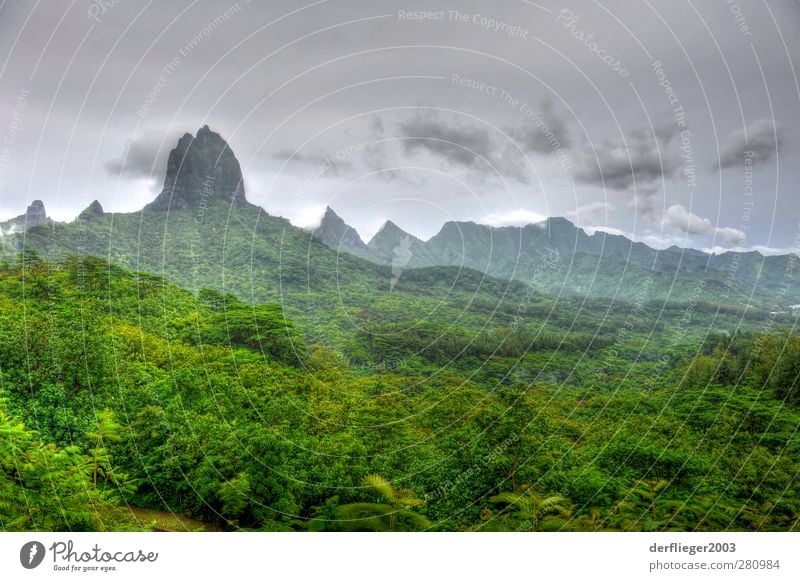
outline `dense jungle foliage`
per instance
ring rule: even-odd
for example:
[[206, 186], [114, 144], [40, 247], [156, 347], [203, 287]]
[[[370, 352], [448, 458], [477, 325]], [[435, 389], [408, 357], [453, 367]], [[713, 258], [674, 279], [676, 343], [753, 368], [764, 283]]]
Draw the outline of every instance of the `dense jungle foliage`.
[[444, 302], [436, 291], [437, 269], [409, 270], [397, 292], [370, 293], [358, 304], [339, 304], [333, 290], [327, 298], [332, 308], [305, 312], [280, 303], [254, 304], [245, 297], [208, 289], [187, 291], [160, 278], [80, 256], [53, 262], [29, 253], [0, 267], [0, 528], [8, 530], [479, 530], [498, 531], [693, 530], [792, 530], [800, 527], [800, 408], [800, 339], [790, 332], [794, 319], [710, 304], [660, 306], [524, 296], [525, 289], [452, 290]]

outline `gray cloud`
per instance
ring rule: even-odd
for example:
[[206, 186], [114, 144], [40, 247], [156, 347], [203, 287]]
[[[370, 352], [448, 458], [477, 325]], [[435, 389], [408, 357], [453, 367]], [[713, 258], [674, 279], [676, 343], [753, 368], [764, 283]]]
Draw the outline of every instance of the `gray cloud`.
[[541, 104], [541, 112], [536, 114], [524, 127], [520, 128], [513, 127], [507, 130], [510, 136], [516, 141], [527, 151], [545, 154], [555, 153], [560, 149], [568, 149], [572, 141], [565, 119], [556, 111], [549, 99], [544, 99]]
[[136, 139], [127, 141], [123, 152], [120, 156], [104, 162], [104, 167], [110, 174], [134, 179], [145, 178], [151, 178], [159, 181], [163, 179], [166, 174], [166, 170], [169, 153], [183, 133], [174, 131], [167, 134], [151, 132], [147, 133]]
[[581, 226], [595, 226], [607, 224], [609, 216], [614, 210], [613, 206], [606, 202], [599, 201], [579, 206], [574, 210], [566, 212], [564, 216]]
[[496, 170], [505, 178], [513, 178], [524, 183], [528, 181], [521, 156], [513, 154], [512, 148], [507, 144], [498, 143], [498, 139], [490, 133], [488, 129], [454, 119], [444, 119], [436, 110], [417, 113], [397, 125], [399, 135], [402, 139], [404, 153], [408, 155], [423, 151], [453, 166], [458, 166], [477, 172], [485, 177], [492, 176]]
[[651, 194], [655, 184], [663, 178], [671, 176], [678, 165], [677, 157], [666, 149], [675, 132], [663, 127], [652, 134], [640, 129], [631, 130], [625, 139], [616, 142], [604, 141], [593, 148], [587, 146], [576, 156], [575, 177], [580, 181], [617, 190], [625, 190], [634, 186]]
[[[611, 201], [616, 209], [605, 228], [618, 227], [630, 233], [643, 213], [656, 225], [670, 205], [687, 204], [688, 192], [672, 161], [678, 152], [673, 96], [691, 124], [691, 140], [702, 194], [693, 197], [692, 212], [737, 225], [741, 219], [742, 173], [711, 171], [719, 142], [724, 143], [722, 165], [743, 161], [743, 131], [729, 137], [727, 128], [741, 127], [741, 110], [752, 120], [772, 118], [780, 131], [770, 139], [771, 127], [751, 126], [747, 134], [760, 170], [753, 186], [760, 198], [749, 225], [748, 242], [787, 247], [792, 243], [800, 210], [800, 169], [790, 136], [800, 122], [792, 64], [800, 58], [797, 1], [778, 0], [769, 6], [776, 19], [762, 18], [758, 0], [737, 0], [751, 28], [745, 38], [725, 3], [698, 4], [699, 18], [688, 18], [679, 3], [659, 2], [657, 19], [648, 4], [567, 2], [566, 7], [580, 17], [580, 28], [622, 61], [631, 74], [626, 83], [570, 32], [554, 22], [556, 15], [531, 4], [446, 0], [440, 7], [521, 25], [538, 43], [493, 32], [471, 22], [414, 22], [398, 18], [398, 5], [387, 0], [312, 3], [300, 12], [292, 1], [240, 2], [241, 10], [229, 11], [230, 4], [184, 0], [143, 7], [133, 2], [115, 2], [97, 22], [87, 14], [88, 4], [5, 2], [0, 10], [0, 142], [15, 123], [11, 153], [0, 158], [0, 216], [14, 216], [24, 209], [21, 199], [42, 198], [53, 217], [70, 220], [96, 197], [108, 211], [134, 211], [153, 199], [151, 184], [163, 180], [163, 163], [175, 141], [170, 135], [161, 149], [159, 135], [176, 129], [193, 132], [206, 123], [228, 140], [253, 186], [247, 193], [270, 213], [292, 216], [294, 206], [323, 207], [330, 203], [367, 231], [387, 217], [404, 223], [417, 235], [436, 233], [442, 220], [485, 216], [519, 206], [544, 214], [560, 215], [592, 202]], [[423, 136], [446, 139], [474, 151], [418, 140], [406, 150], [399, 138], [397, 121], [413, 129], [410, 108], [420, 104], [464, 113], [445, 113]], [[370, 141], [364, 151], [347, 158], [351, 166], [306, 182], [322, 157], [363, 139]], [[519, 103], [530, 104], [566, 150], [572, 168], [553, 157]], [[438, 167], [476, 185], [474, 200], [433, 172], [402, 169], [410, 165]], [[288, 165], [277, 180], [274, 153], [303, 144], [304, 160]], [[422, 198], [441, 207], [442, 214], [410, 210], [408, 204], [380, 205], [378, 201]], [[647, 52], [659, 59], [668, 78], [669, 95], [634, 38], [647, 39]], [[474, 155], [484, 155], [511, 181], [508, 191]], [[153, 131], [156, 143], [127, 146], [127, 139]], [[27, 106], [20, 119], [14, 118], [17, 96], [27, 90]], [[427, 10], [424, 0], [411, 0], [402, 10]], [[469, 87], [451, 82], [454, 73], [477, 82]], [[715, 57], [717, 45], [732, 66], [727, 70]], [[514, 128], [513, 142], [491, 127]], [[650, 118], [672, 121], [650, 131]], [[786, 57], [753, 59], [752, 45], [762, 54]], [[602, 180], [613, 192], [607, 197], [597, 190]], [[597, 144], [597, 161], [582, 140]], [[542, 94], [551, 95], [554, 107], [538, 102]], [[667, 27], [681, 27], [680, 45]], [[305, 184], [301, 199], [286, 193]], [[209, 29], [227, 10], [231, 15]]]
[[271, 157], [278, 160], [299, 163], [309, 166], [314, 173], [337, 176], [348, 170], [353, 169], [353, 163], [341, 155], [337, 152], [329, 152], [323, 149], [306, 152], [301, 152], [285, 148], [272, 153]]
[[784, 145], [783, 128], [774, 124], [770, 119], [761, 119], [744, 128], [733, 131], [721, 149], [720, 158], [715, 167], [743, 166], [745, 162], [745, 157], [750, 157], [754, 166], [772, 160]]
[[493, 158], [494, 144], [487, 129], [464, 124], [457, 121], [449, 122], [441, 118], [439, 114], [433, 111], [416, 114], [412, 117], [398, 124], [399, 134], [404, 138], [403, 144], [406, 154], [424, 150], [453, 164], [469, 167], [480, 157], [491, 162]]

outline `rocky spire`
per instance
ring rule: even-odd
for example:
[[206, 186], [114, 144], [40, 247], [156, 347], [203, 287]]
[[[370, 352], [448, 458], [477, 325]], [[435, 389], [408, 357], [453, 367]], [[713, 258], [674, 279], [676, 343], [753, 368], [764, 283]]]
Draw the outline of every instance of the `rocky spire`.
[[314, 231], [314, 237], [331, 248], [337, 249], [341, 246], [347, 249], [365, 251], [367, 247], [360, 237], [357, 231], [348, 225], [328, 206], [320, 224]]
[[44, 205], [41, 200], [34, 200], [28, 207], [25, 214], [19, 218], [23, 218], [27, 227], [33, 227], [44, 223], [47, 221], [47, 217]]
[[104, 211], [102, 206], [97, 199], [92, 202], [92, 203], [79, 214], [79, 219], [84, 220], [89, 220], [103, 215]]
[[0, 224], [4, 233], [23, 231], [29, 228], [41, 225], [46, 223], [50, 220], [47, 217], [44, 205], [41, 200], [34, 200], [27, 208], [25, 213]]
[[147, 208], [157, 210], [182, 209], [199, 206], [218, 200], [239, 205], [246, 203], [242, 174], [239, 163], [225, 140], [206, 125], [197, 131], [196, 136], [186, 133], [180, 139], [176, 147], [170, 152], [163, 190]]

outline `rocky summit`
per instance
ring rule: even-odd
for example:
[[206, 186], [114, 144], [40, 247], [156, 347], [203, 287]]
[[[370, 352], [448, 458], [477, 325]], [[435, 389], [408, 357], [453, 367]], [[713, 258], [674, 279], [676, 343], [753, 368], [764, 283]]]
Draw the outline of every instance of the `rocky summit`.
[[104, 215], [104, 211], [102, 206], [98, 200], [94, 200], [91, 204], [80, 213], [78, 217], [79, 220], [90, 220]]
[[4, 234], [10, 234], [27, 230], [27, 229], [47, 223], [48, 220], [43, 202], [40, 200], [35, 200], [27, 207], [26, 212], [7, 221], [0, 223], [0, 232]]
[[240, 164], [225, 140], [218, 133], [211, 131], [206, 124], [194, 136], [189, 133], [184, 134], [169, 155], [166, 175], [162, 191], [152, 203], [148, 205], [148, 209], [160, 211], [198, 207], [212, 200], [220, 200], [237, 205], [246, 204], [245, 194]]
[[362, 240], [356, 230], [348, 225], [329, 207], [327, 207], [320, 224], [314, 231], [314, 237], [328, 246], [335, 249], [342, 246], [351, 251], [362, 252], [367, 250], [367, 246]]

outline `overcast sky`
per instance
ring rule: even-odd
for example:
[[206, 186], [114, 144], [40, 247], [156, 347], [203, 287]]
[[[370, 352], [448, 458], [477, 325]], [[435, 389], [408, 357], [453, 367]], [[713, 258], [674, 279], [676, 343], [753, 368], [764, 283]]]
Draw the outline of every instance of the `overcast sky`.
[[686, 2], [681, 0], [529, 2], [525, 0], [399, 2], [335, 0], [309, 2], [150, 1], [0, 1], [0, 219], [18, 215], [32, 199], [42, 199], [51, 217], [71, 220], [96, 197], [107, 211], [135, 211], [154, 198], [162, 186], [166, 156], [179, 135], [207, 124], [228, 141], [243, 167], [248, 200], [301, 226], [311, 226], [329, 205], [368, 240], [387, 218], [424, 240], [436, 233], [445, 220], [470, 220], [497, 225], [524, 223], [564, 215], [585, 228], [625, 233], [655, 246], [790, 249], [800, 230], [800, 91], [798, 84], [800, 5], [796, 0]]

